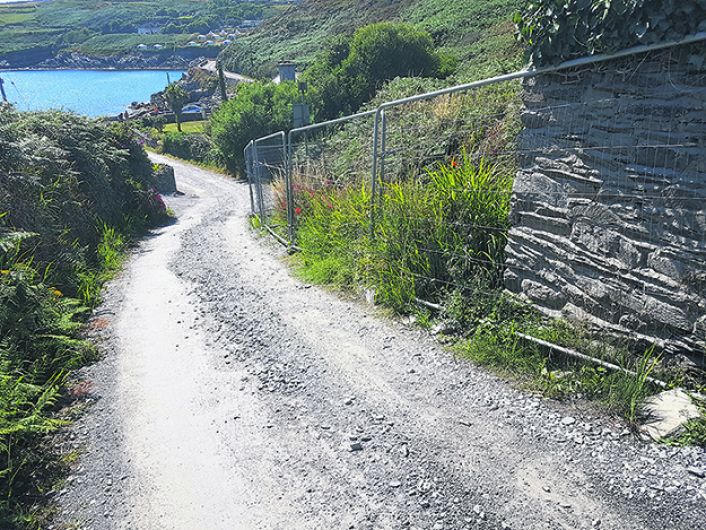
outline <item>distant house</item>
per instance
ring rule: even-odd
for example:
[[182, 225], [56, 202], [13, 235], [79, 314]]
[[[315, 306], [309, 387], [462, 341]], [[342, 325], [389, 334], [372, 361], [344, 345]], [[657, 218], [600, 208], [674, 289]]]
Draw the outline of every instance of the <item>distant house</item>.
[[198, 41], [205, 41], [207, 40], [207, 36], [205, 35], [199, 34], [197, 38]]
[[278, 74], [273, 80], [274, 83], [279, 84], [282, 82], [296, 81], [300, 75], [297, 71], [296, 63], [289, 61], [282, 61], [278, 63]]
[[226, 39], [222, 41], [222, 43], [225, 47], [226, 46], [232, 43], [232, 40], [228, 39]]
[[197, 42], [195, 41], [191, 41], [186, 44], [190, 47], [197, 47], [201, 45]]
[[158, 50], [161, 50], [165, 47], [161, 44], [156, 44], [155, 43], [154, 48]]
[[214, 45], [214, 41], [210, 40], [207, 40], [205, 43], [205, 45], [210, 46]]
[[137, 49], [142, 50], [146, 49], [149, 47], [145, 44], [142, 43], [137, 45]]

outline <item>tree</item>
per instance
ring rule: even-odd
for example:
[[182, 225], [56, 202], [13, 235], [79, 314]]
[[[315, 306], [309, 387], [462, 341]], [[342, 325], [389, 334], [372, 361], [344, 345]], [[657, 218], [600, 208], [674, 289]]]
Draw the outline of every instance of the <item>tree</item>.
[[164, 97], [169, 107], [175, 115], [175, 119], [178, 131], [182, 132], [180, 119], [182, 107], [189, 101], [189, 95], [181, 85], [176, 82], [173, 82], [164, 90]]
[[271, 82], [257, 82], [240, 85], [235, 97], [222, 104], [212, 116], [210, 121], [212, 139], [223, 156], [227, 167], [233, 173], [242, 173], [244, 169], [244, 158], [243, 151], [247, 143], [255, 139], [279, 130], [286, 130], [292, 127], [293, 104], [300, 99], [296, 83], [275, 84]]
[[442, 59], [436, 51], [432, 37], [429, 33], [410, 24], [384, 22], [370, 25], [357, 30], [349, 42], [338, 39], [314, 63], [305, 76], [311, 87], [316, 101], [317, 119], [327, 119], [357, 111], [362, 104], [370, 100], [383, 83], [397, 77], [436, 76], [441, 73]]

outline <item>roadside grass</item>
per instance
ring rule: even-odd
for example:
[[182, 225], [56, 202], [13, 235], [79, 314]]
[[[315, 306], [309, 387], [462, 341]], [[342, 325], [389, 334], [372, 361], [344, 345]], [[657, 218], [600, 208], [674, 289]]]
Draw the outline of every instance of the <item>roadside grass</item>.
[[158, 149], [145, 147], [146, 151], [155, 153], [176, 161], [186, 162], [190, 164], [206, 170], [226, 176], [232, 177], [225, 167], [221, 166], [214, 162], [204, 162], [196, 160], [181, 158], [172, 154], [164, 152]]
[[[182, 128], [182, 132], [186, 134], [199, 134], [204, 133], [208, 121], [201, 121], [185, 122], [181, 124]], [[171, 132], [175, 133], [178, 132], [177, 127], [175, 123], [173, 123], [164, 125], [164, 132]]]
[[[660, 356], [651, 347], [638, 356], [624, 344], [612, 343], [607, 337], [596, 337], [580, 327], [562, 320], [545, 320], [531, 308], [508, 294], [498, 292], [493, 310], [489, 313], [467, 338], [453, 339], [453, 351], [459, 356], [486, 367], [498, 374], [513, 379], [523, 387], [554, 399], [586, 399], [599, 403], [606, 412], [621, 417], [633, 428], [638, 424], [644, 399], [662, 389], [647, 378], [659, 376], [666, 378], [668, 374], [659, 371]], [[520, 334], [538, 338], [615, 364], [630, 373], [615, 371], [548, 350], [542, 346], [524, 339]]]
[[[83, 267], [75, 272], [80, 282], [79, 299], [68, 297], [47, 283], [35, 269], [32, 260], [21, 255], [19, 241], [12, 242], [10, 236], [0, 234], [0, 326], [5, 334], [0, 340], [0, 493], [0, 527], [5, 528], [42, 528], [47, 525], [53, 508], [41, 502], [45, 495], [59, 484], [68, 466], [76, 461], [79, 453], [73, 452], [60, 456], [49, 447], [45, 437], [69, 423], [67, 419], [56, 418], [56, 410], [65, 405], [67, 393], [74, 400], [85, 385], [67, 390], [71, 371], [99, 359], [97, 348], [81, 337], [84, 321], [91, 308], [99, 304], [101, 287], [120, 269], [124, 261], [128, 240], [113, 227], [101, 224], [102, 237], [97, 249], [98, 263], [93, 267]], [[26, 358], [24, 351], [33, 350], [33, 358]], [[31, 238], [31, 234], [21, 234], [22, 239]]]
[[306, 184], [300, 182], [295, 211], [299, 214], [297, 234], [303, 276], [316, 283], [328, 283], [347, 288], [361, 286], [376, 289], [376, 300], [401, 312], [408, 312], [417, 297], [434, 302], [448, 285], [482, 277], [490, 285], [497, 281], [499, 268], [503, 262], [512, 180], [511, 174], [483, 160], [476, 164], [465, 154], [459, 163], [436, 166], [417, 179], [396, 182], [386, 185], [376, 212], [375, 233], [370, 233], [370, 191], [366, 183], [354, 188], [332, 185], [317, 190], [305, 189]]

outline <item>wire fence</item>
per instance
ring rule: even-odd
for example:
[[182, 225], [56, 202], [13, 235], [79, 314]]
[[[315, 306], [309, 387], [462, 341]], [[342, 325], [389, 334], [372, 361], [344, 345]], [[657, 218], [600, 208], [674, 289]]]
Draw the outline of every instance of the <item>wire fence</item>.
[[[355, 232], [349, 239], [368, 239], [375, 243], [347, 249], [368, 264], [379, 283], [394, 283], [399, 291], [384, 296], [440, 302], [449, 292], [476, 293], [483, 289], [504, 288], [522, 295], [552, 316], [571, 316], [602, 330], [659, 344], [666, 349], [703, 357], [706, 340], [706, 168], [706, 35], [699, 34], [679, 43], [668, 43], [573, 61], [549, 69], [527, 70], [386, 103], [372, 111], [255, 140], [245, 151], [254, 213], [292, 247], [309, 215], [330, 209], [339, 229]], [[363, 198], [366, 203], [357, 216], [339, 215], [336, 208], [357, 208]], [[348, 199], [352, 192], [359, 193], [355, 205]]]

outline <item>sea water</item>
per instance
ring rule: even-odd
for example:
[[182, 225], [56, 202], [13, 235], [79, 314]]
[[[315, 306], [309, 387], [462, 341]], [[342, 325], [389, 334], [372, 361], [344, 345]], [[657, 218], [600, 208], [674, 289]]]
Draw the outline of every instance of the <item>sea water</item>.
[[20, 110], [39, 110], [58, 109], [71, 111], [92, 117], [113, 116], [122, 112], [133, 102], [149, 101], [151, 95], [165, 88], [169, 80], [173, 82], [181, 78], [183, 71], [147, 70], [33, 70], [0, 70], [0, 77], [5, 81], [4, 86], [8, 99]]

